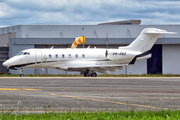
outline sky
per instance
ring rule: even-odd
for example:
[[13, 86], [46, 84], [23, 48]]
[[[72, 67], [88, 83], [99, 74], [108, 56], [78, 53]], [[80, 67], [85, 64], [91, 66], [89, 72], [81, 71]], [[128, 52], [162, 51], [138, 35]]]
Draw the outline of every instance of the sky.
[[0, 27], [19, 25], [49, 24], [54, 25], [95, 25], [99, 23], [116, 21], [127, 20], [141, 20], [141, 25], [149, 25], [180, 24], [180, 0], [0, 0]]

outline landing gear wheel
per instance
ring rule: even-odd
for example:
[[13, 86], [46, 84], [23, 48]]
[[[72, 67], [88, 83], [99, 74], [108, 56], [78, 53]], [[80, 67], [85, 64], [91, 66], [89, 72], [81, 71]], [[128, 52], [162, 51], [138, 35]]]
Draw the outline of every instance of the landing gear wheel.
[[95, 72], [91, 74], [91, 77], [97, 77], [97, 74]]
[[20, 77], [24, 77], [24, 74], [20, 74]]
[[23, 68], [20, 68], [20, 77], [24, 77], [23, 70]]
[[89, 77], [90, 76], [89, 73], [84, 73], [84, 77]]

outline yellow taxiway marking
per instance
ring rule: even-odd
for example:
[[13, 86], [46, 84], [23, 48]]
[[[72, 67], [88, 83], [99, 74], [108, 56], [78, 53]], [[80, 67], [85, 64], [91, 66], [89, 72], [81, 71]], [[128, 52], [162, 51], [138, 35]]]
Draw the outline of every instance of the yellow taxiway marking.
[[160, 109], [163, 110], [161, 109], [168, 110], [168, 108], [162, 108], [150, 106], [144, 105], [135, 104], [131, 104], [120, 102], [113, 101], [109, 101], [97, 99], [88, 98], [80, 97], [66, 95], [52, 94], [49, 95], [57, 96], [66, 97], [79, 99], [88, 100], [102, 102], [112, 103], [117, 104], [126, 105], [131, 106], [135, 106], [147, 108], [156, 109]]
[[0, 90], [12, 90], [13, 91], [17, 90], [21, 91], [19, 90], [32, 91], [42, 91], [39, 89], [30, 89], [26, 88], [22, 89], [16, 88], [0, 88]]

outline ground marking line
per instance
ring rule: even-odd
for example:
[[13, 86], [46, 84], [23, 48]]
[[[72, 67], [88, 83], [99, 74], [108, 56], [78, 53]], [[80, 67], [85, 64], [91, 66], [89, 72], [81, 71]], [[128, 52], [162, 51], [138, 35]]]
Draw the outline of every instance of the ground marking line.
[[66, 95], [52, 94], [49, 95], [57, 96], [66, 97], [79, 99], [88, 100], [96, 101], [103, 102], [113, 103], [117, 104], [126, 105], [135, 106], [147, 108], [158, 109], [160, 109], [163, 110], [161, 109], [168, 110], [168, 108], [162, 108], [150, 106], [135, 104], [130, 104], [121, 102], [109, 101], [97, 99], [88, 98], [80, 97]]
[[41, 89], [32, 89], [26, 88], [22, 89], [18, 88], [0, 88], [0, 90], [13, 90], [11, 91], [15, 90], [13, 91], [17, 90], [21, 91], [19, 90], [32, 91], [41, 91]]

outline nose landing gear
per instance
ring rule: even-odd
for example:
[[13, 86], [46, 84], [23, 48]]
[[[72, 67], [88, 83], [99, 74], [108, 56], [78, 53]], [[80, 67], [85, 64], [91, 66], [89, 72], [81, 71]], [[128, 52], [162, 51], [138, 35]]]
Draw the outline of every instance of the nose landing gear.
[[23, 68], [20, 68], [20, 77], [24, 77], [23, 70]]

